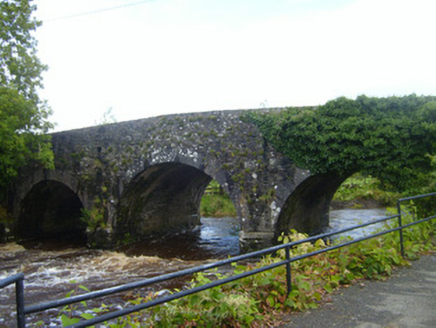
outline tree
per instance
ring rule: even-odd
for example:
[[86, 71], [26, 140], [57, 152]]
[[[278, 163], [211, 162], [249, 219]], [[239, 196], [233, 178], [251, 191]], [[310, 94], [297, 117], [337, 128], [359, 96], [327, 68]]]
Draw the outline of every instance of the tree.
[[8, 0], [0, 2], [0, 81], [2, 86], [8, 86], [18, 90], [27, 98], [38, 102], [37, 89], [42, 87], [42, 80], [41, 73], [48, 68], [42, 64], [36, 55], [37, 40], [31, 34], [42, 24], [34, 18], [32, 18], [32, 13], [37, 8], [29, 3], [33, 0]]
[[310, 170], [312, 174], [332, 174], [345, 177], [357, 172], [378, 177], [388, 187], [401, 191], [410, 186], [419, 172], [428, 172], [433, 169], [431, 164], [436, 144], [436, 126], [435, 122], [436, 106], [436, 97], [428, 97], [411, 95], [403, 97], [373, 98], [361, 96], [355, 100], [340, 98], [328, 102], [324, 105], [314, 108], [290, 108], [283, 112], [263, 114], [251, 114], [251, 119], [259, 126], [265, 137], [276, 149], [295, 162], [297, 166]]
[[0, 138], [1, 142], [0, 149], [0, 185], [5, 188], [18, 173], [19, 168], [30, 162], [43, 164], [47, 168], [53, 168], [53, 155], [49, 141], [50, 139], [48, 135], [40, 134], [36, 134], [35, 130], [42, 128], [41, 123], [44, 119], [32, 100], [27, 99], [16, 90], [4, 87], [0, 87]]
[[28, 163], [33, 162], [41, 164], [48, 168], [53, 167], [53, 154], [51, 150], [50, 139], [46, 134], [52, 125], [47, 119], [50, 114], [50, 110], [45, 102], [39, 99], [37, 92], [42, 86], [42, 72], [47, 69], [36, 56], [37, 41], [32, 34], [41, 23], [31, 16], [37, 6], [31, 5], [31, 0], [2, 0], [0, 4], [0, 149], [0, 185], [3, 192], [0, 198], [5, 194], [6, 187], [17, 174], [19, 168]]

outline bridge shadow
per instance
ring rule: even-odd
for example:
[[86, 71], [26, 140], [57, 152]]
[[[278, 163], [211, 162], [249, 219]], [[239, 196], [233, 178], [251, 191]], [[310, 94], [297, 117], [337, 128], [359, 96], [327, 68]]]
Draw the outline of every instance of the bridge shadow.
[[62, 183], [52, 180], [46, 180], [35, 184], [23, 199], [20, 213], [15, 227], [16, 233], [20, 240], [27, 242], [28, 246], [30, 241], [34, 241], [49, 240], [59, 242], [71, 240], [79, 241], [85, 244], [86, 240], [85, 235], [86, 226], [80, 219], [83, 206], [77, 195], [68, 187]]
[[212, 180], [211, 176], [192, 166], [179, 163], [164, 163], [151, 166], [147, 168], [133, 178], [122, 194], [117, 208], [116, 229], [119, 239], [130, 238], [134, 241], [141, 240], [153, 234], [165, 233], [195, 226], [200, 224], [200, 203], [206, 188]]
[[329, 226], [329, 211], [331, 202], [335, 193], [341, 185], [351, 174], [344, 175], [330, 174], [317, 174], [309, 177], [299, 184], [287, 199], [283, 208], [279, 215], [276, 227], [276, 237], [282, 232], [287, 232], [292, 229], [311, 235], [315, 235], [320, 233]]

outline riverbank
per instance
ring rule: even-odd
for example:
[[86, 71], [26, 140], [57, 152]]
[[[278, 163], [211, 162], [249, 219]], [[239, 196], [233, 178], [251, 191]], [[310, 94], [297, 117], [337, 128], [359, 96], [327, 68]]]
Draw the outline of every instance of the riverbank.
[[364, 328], [379, 328], [383, 327], [400, 328], [404, 327], [425, 328], [436, 327], [436, 253], [425, 255], [418, 260], [412, 261], [410, 267], [399, 268], [385, 281], [371, 281], [365, 280], [347, 288], [342, 288], [328, 297], [320, 308], [300, 313], [294, 313], [285, 317], [280, 327], [315, 328], [319, 327]]

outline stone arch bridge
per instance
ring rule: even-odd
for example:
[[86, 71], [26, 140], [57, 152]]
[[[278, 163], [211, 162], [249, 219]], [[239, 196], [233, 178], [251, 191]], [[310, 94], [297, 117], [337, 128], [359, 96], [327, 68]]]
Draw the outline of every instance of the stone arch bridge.
[[[343, 181], [334, 177], [310, 177], [308, 172], [294, 166], [292, 162], [278, 153], [265, 142], [256, 126], [244, 120], [246, 111], [218, 111], [212, 112], [170, 115], [61, 132], [52, 134], [52, 141], [55, 158], [55, 170], [26, 167], [11, 192], [11, 210], [15, 219], [15, 235], [19, 238], [31, 238], [68, 233], [87, 228], [88, 244], [99, 247], [112, 247], [118, 244], [136, 241], [149, 235], [199, 223], [199, 206], [204, 190], [212, 179], [216, 180], [230, 197], [241, 220], [240, 241], [248, 242], [269, 240], [280, 231], [291, 227], [313, 233], [319, 232], [328, 224], [328, 206], [334, 191]], [[81, 219], [83, 208], [86, 213], [86, 225]]]

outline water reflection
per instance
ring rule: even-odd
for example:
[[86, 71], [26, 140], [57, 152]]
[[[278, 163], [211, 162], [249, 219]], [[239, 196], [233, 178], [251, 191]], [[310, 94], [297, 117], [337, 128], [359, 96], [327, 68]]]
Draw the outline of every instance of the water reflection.
[[208, 218], [201, 218], [202, 225], [199, 242], [203, 249], [208, 250], [214, 256], [231, 255], [235, 255], [239, 254], [239, 238], [240, 226], [239, 219], [235, 218], [226, 217], [218, 219]]
[[140, 255], [155, 256], [168, 259], [175, 258], [186, 260], [194, 260], [196, 261], [235, 255], [239, 254], [239, 236], [240, 226], [238, 218], [225, 217], [223, 218], [201, 218], [201, 225], [193, 229], [180, 231], [155, 238], [151, 238], [137, 243], [119, 248], [118, 250], [129, 256], [136, 256]]

